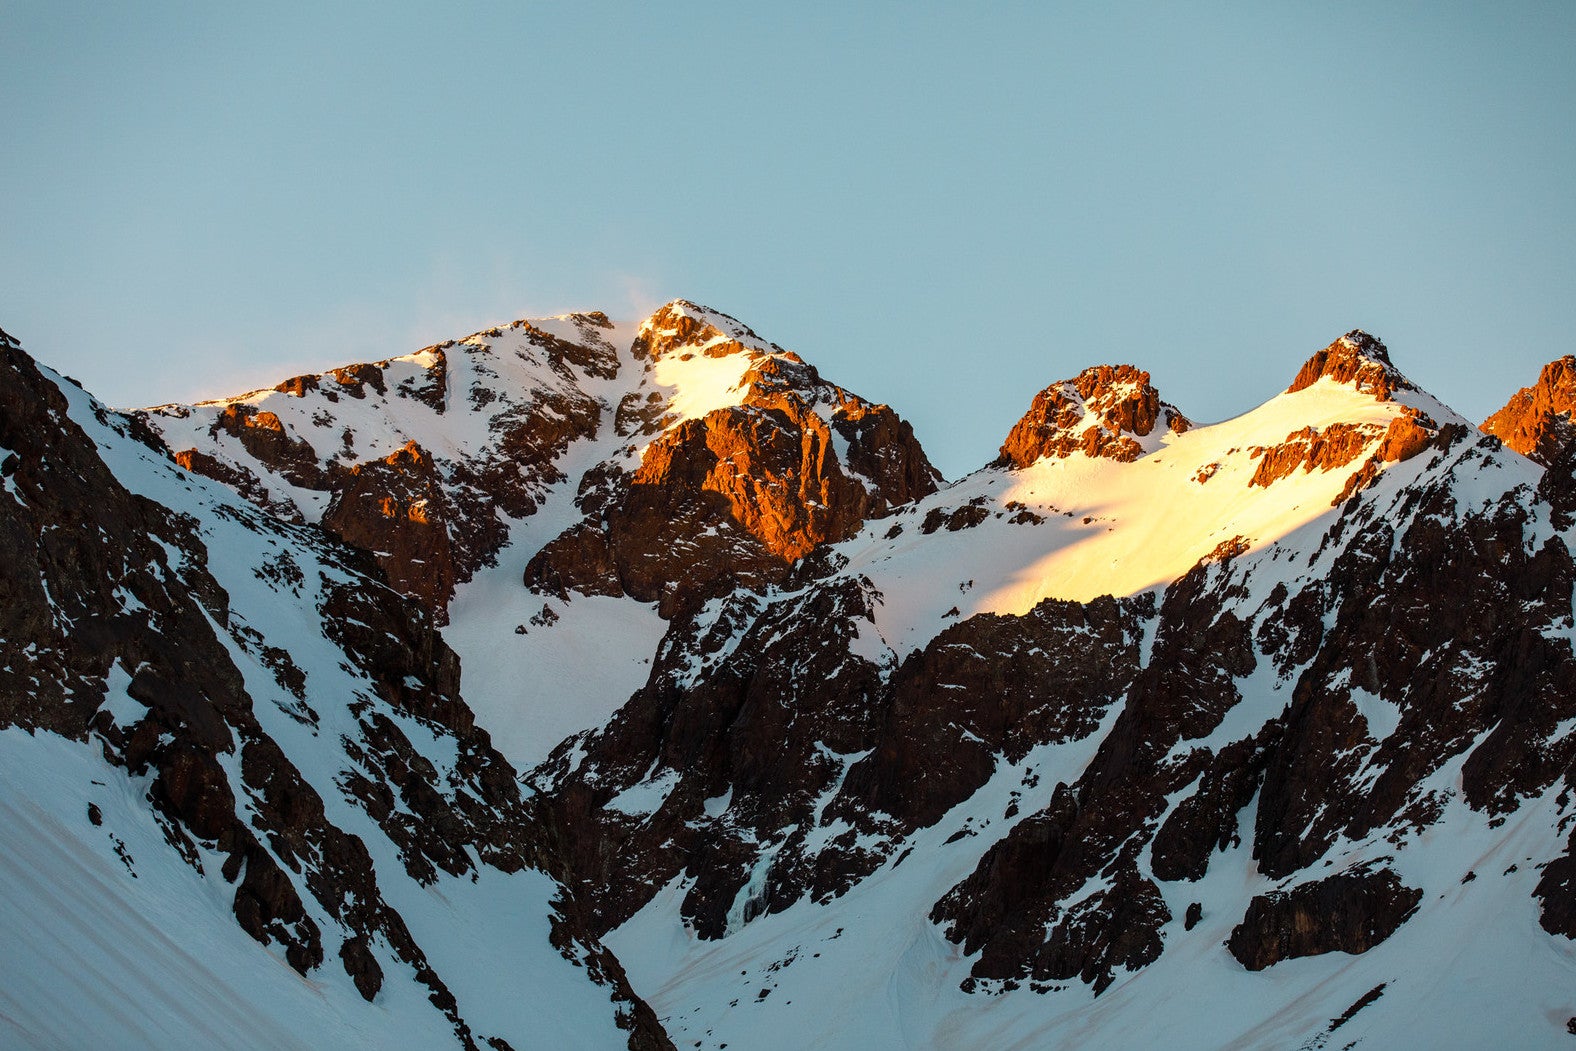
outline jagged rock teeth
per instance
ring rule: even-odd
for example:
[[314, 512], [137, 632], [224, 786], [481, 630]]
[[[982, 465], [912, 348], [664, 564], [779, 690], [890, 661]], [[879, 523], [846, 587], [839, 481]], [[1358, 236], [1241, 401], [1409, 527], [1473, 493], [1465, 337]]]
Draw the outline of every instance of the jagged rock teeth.
[[1328, 378], [1338, 383], [1352, 385], [1361, 392], [1373, 395], [1378, 400], [1388, 400], [1396, 390], [1416, 390], [1415, 386], [1391, 364], [1387, 346], [1377, 338], [1361, 330], [1353, 330], [1316, 353], [1303, 365], [1286, 392], [1293, 393], [1307, 388], [1322, 379]]
[[1088, 456], [1130, 461], [1146, 452], [1144, 440], [1159, 428], [1178, 433], [1186, 431], [1191, 422], [1173, 406], [1163, 401], [1150, 382], [1150, 374], [1126, 364], [1114, 366], [1104, 365], [1088, 368], [1072, 379], [1050, 385], [1036, 396], [1028, 412], [1014, 426], [992, 466], [1024, 468], [1044, 457], [1065, 457], [1081, 451]]

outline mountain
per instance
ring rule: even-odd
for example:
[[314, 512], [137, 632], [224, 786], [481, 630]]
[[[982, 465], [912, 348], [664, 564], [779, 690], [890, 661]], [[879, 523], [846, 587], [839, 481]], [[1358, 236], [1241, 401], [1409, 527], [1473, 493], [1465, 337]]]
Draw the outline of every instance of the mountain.
[[4, 956], [0, 966], [0, 1030], [7, 1046], [225, 1047], [566, 1046], [672, 1047], [614, 959], [587, 931], [582, 905], [546, 872], [548, 843], [534, 803], [459, 696], [460, 666], [422, 607], [390, 588], [371, 559], [322, 532], [268, 516], [223, 487], [183, 470], [139, 419], [110, 412], [70, 381], [37, 366], [7, 337], [0, 341], [0, 546], [0, 751]]
[[[0, 450], [8, 594], [0, 707], [10, 799], [47, 800], [44, 810], [10, 807], [11, 931], [25, 932], [49, 978], [7, 971], [0, 1014], [33, 1044], [111, 1033], [144, 1010], [175, 1034], [272, 1032], [279, 1042], [661, 1047], [1136, 1047], [1564, 1046], [1576, 1028], [1576, 837], [1572, 837], [1576, 472], [1567, 363], [1556, 362], [1479, 430], [1403, 375], [1378, 339], [1354, 330], [1311, 356], [1280, 395], [1222, 424], [1192, 422], [1133, 365], [1097, 365], [1039, 392], [989, 465], [943, 485], [907, 424], [726, 315], [680, 300], [635, 324], [592, 313], [517, 322], [406, 356], [294, 379], [235, 399], [116, 415], [9, 346]], [[219, 945], [208, 977], [178, 947]], [[79, 963], [114, 947], [117, 964], [86, 976]]]

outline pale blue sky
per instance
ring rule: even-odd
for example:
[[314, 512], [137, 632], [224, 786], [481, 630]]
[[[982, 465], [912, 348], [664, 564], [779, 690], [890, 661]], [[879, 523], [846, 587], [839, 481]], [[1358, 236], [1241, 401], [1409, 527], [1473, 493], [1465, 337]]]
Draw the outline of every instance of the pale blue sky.
[[818, 364], [829, 377], [905, 413], [949, 478], [988, 460], [1036, 390], [1089, 364], [1129, 360], [1152, 371], [1163, 394], [1199, 421], [1235, 415], [1285, 386], [1305, 356], [1353, 326], [1382, 335], [1407, 374], [1476, 420], [1576, 344], [1576, 4], [867, 4], [121, 4], [0, 2], [0, 327], [116, 405], [223, 394], [308, 369], [396, 354], [517, 316], [593, 308], [630, 316], [680, 295], [723, 309]]

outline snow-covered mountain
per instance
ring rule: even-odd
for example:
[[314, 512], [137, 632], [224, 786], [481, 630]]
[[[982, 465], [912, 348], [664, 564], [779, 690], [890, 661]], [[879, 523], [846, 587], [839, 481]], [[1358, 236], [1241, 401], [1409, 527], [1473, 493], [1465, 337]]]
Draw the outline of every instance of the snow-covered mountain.
[[725, 315], [679, 300], [636, 324], [593, 313], [517, 322], [409, 355], [295, 379], [233, 399], [115, 415], [9, 346], [0, 440], [6, 563], [0, 723], [10, 806], [5, 837], [13, 887], [0, 924], [46, 966], [12, 963], [0, 983], [0, 1016], [22, 1044], [170, 1043], [428, 1046], [493, 1040], [522, 1047], [1136, 1047], [1563, 1046], [1576, 1028], [1576, 844], [1572, 840], [1576, 466], [1568, 358], [1478, 429], [1409, 381], [1374, 337], [1353, 331], [1312, 356], [1283, 392], [1235, 420], [1192, 422], [1131, 365], [1099, 365], [1041, 391], [989, 466], [943, 485], [907, 424]]
[[460, 665], [422, 607], [389, 588], [370, 559], [319, 531], [272, 518], [220, 485], [182, 469], [139, 420], [109, 412], [70, 381], [35, 365], [8, 337], [0, 341], [0, 544], [0, 836], [0, 942], [0, 1042], [11, 1047], [462, 1047], [671, 1046], [610, 955], [588, 932], [581, 903], [549, 875], [551, 842], [534, 803], [460, 698]]

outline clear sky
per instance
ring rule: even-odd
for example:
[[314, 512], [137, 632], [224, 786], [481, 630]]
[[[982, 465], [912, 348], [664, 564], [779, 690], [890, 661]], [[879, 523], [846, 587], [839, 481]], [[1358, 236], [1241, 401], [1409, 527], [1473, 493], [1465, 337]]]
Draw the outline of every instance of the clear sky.
[[724, 310], [817, 364], [829, 378], [901, 411], [949, 478], [987, 461], [1037, 389], [1092, 363], [1130, 361], [1150, 370], [1163, 395], [1201, 422], [1236, 415], [1284, 387], [1304, 357], [1353, 326], [1381, 335], [1404, 372], [1472, 418], [1481, 420], [1555, 356], [1576, 350], [1576, 3], [924, 4], [133, 3], [6, 0], [0, 13], [0, 326], [113, 404], [127, 406], [218, 395], [355, 360], [390, 356], [520, 316], [593, 308], [631, 317], [680, 295]]

